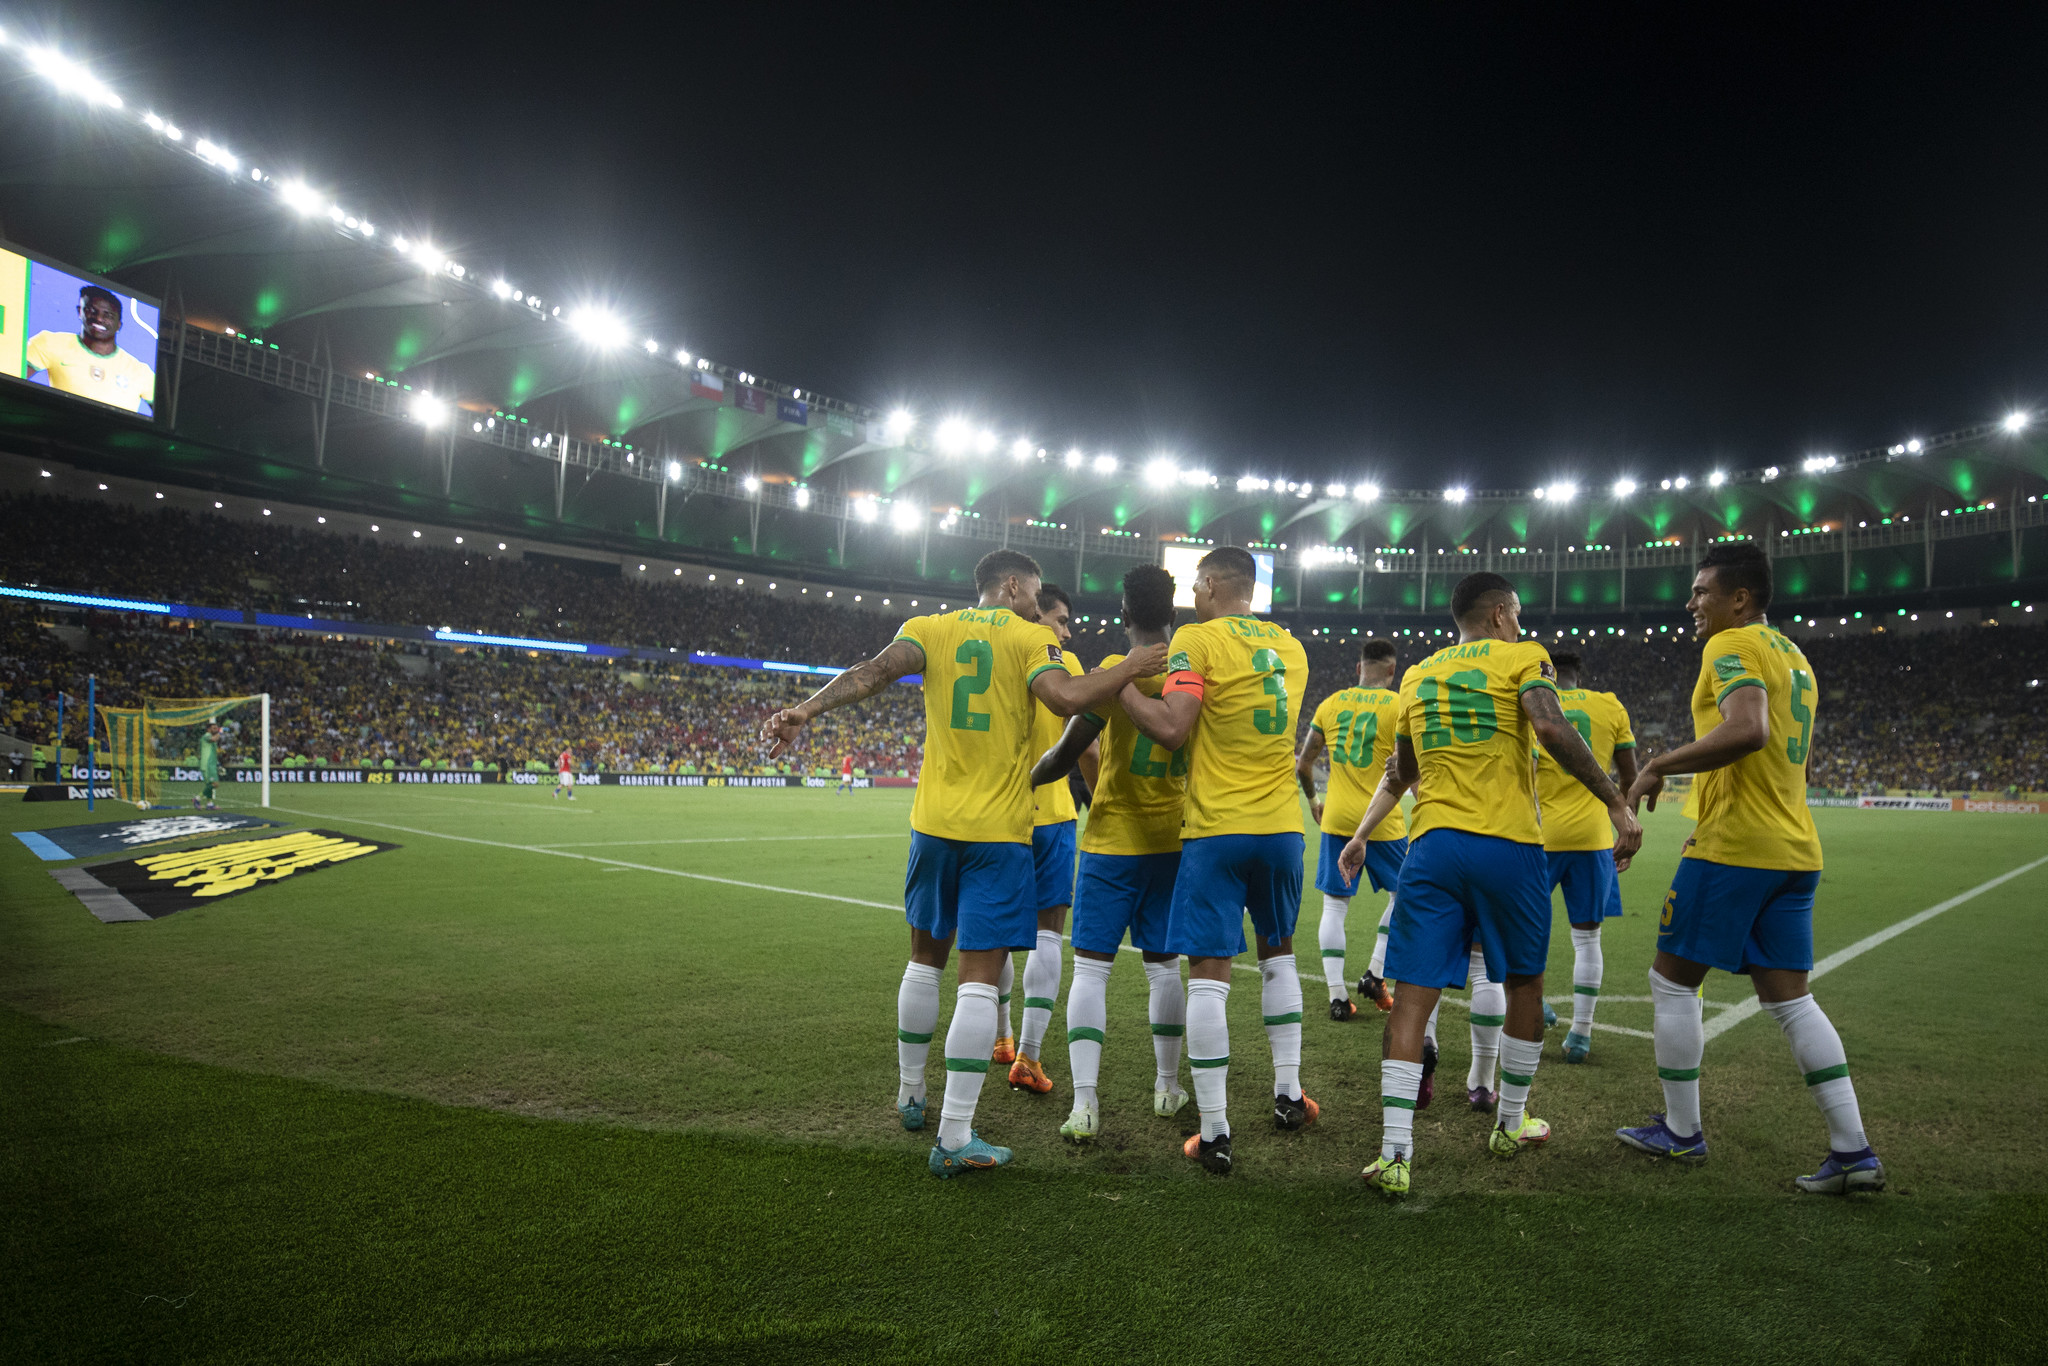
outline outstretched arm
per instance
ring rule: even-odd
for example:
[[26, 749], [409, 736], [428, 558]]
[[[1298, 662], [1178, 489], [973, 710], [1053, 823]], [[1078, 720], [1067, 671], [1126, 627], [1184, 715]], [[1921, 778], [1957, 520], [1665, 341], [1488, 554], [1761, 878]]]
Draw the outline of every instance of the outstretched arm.
[[1075, 676], [1055, 668], [1044, 669], [1031, 680], [1030, 687], [1035, 696], [1057, 716], [1070, 717], [1104, 706], [1133, 680], [1158, 673], [1166, 662], [1166, 646], [1155, 644], [1137, 648], [1113, 667]]
[[1035, 764], [1030, 775], [1031, 785], [1035, 787], [1061, 780], [1080, 762], [1082, 755], [1094, 746], [1102, 724], [1088, 713], [1071, 717], [1056, 745], [1044, 753]]
[[1295, 765], [1298, 783], [1309, 802], [1315, 820], [1320, 823], [1323, 812], [1323, 804], [1318, 795], [1313, 772], [1314, 763], [1325, 747], [1321, 730], [1311, 723]]
[[1616, 831], [1614, 853], [1617, 869], [1624, 869], [1641, 846], [1642, 830], [1620, 789], [1600, 767], [1584, 739], [1565, 717], [1555, 692], [1547, 687], [1530, 687], [1521, 694], [1521, 705], [1541, 745], [1562, 768], [1583, 785], [1606, 807]]
[[797, 706], [773, 713], [762, 725], [761, 740], [769, 744], [768, 758], [780, 757], [794, 745], [803, 727], [822, 713], [877, 695], [900, 678], [924, 671], [925, 653], [914, 642], [897, 638], [873, 658], [845, 670]]
[[1743, 686], [1723, 697], [1719, 707], [1723, 720], [1704, 737], [1648, 760], [1627, 787], [1629, 803], [1647, 799], [1650, 809], [1654, 811], [1666, 775], [1704, 772], [1726, 766], [1762, 749], [1770, 740], [1768, 696], [1762, 687]]
[[1348, 881], [1355, 881], [1364, 864], [1369, 832], [1377, 828], [1396, 808], [1401, 798], [1414, 784], [1420, 772], [1411, 742], [1405, 737], [1397, 736], [1394, 751], [1389, 757], [1382, 779], [1353, 836], [1340, 853], [1340, 869]]

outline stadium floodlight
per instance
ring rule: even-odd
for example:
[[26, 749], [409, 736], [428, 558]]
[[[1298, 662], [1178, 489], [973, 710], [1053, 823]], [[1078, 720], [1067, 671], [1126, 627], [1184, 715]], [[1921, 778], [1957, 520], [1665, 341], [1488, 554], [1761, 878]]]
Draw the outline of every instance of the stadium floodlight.
[[2023, 430], [2030, 424], [2031, 418], [2030, 414], [2020, 409], [2008, 414], [2002, 421], [2001, 425], [2006, 432], [2015, 434]]
[[1611, 490], [1616, 498], [1626, 498], [1632, 496], [1638, 489], [1638, 483], [1631, 478], [1623, 477], [1615, 481]]
[[934, 434], [934, 444], [941, 454], [951, 456], [965, 454], [973, 440], [973, 429], [967, 421], [958, 417], [951, 417], [941, 421]]
[[1095, 457], [1092, 466], [1094, 473], [1105, 476], [1116, 474], [1120, 463], [1114, 454], [1104, 453]]
[[1670, 481], [1670, 486], [1678, 490], [1684, 490], [1689, 487], [1690, 481], [1688, 477], [1681, 475]]
[[1084, 453], [1077, 448], [1066, 452], [1063, 462], [1068, 469], [1080, 469], [1085, 461]]
[[992, 431], [984, 429], [976, 434], [975, 441], [975, 448], [978, 453], [984, 455], [992, 454], [998, 448], [999, 440], [997, 434]]
[[1162, 457], [1148, 462], [1144, 468], [1144, 478], [1148, 485], [1161, 488], [1170, 486], [1179, 478], [1179, 473], [1173, 462], [1169, 459]]
[[692, 356], [685, 350], [679, 349], [674, 353], [674, 357], [679, 366], [687, 368], [692, 363]]
[[1446, 501], [1456, 504], [1462, 504], [1468, 498], [1468, 490], [1463, 487], [1452, 487], [1445, 490], [1443, 496]]
[[807, 509], [811, 502], [811, 492], [808, 487], [800, 486], [794, 490], [793, 500], [798, 509]]
[[658, 342], [652, 338], [648, 338], [643, 341], [643, 348], [650, 356], [658, 354], [660, 347]]
[[890, 516], [891, 526], [900, 531], [906, 532], [916, 529], [923, 519], [919, 510], [911, 504], [897, 503], [892, 506]]
[[229, 172], [234, 172], [240, 169], [239, 159], [225, 149], [207, 139], [201, 138], [195, 143], [194, 150], [204, 160], [210, 164]]
[[906, 409], [898, 407], [889, 414], [884, 425], [890, 439], [897, 442], [904, 440], [915, 427], [915, 415]]
[[1916, 455], [1922, 452], [1924, 448], [1923, 442], [1917, 438], [1913, 438], [1904, 443], [1904, 448], [1907, 453]]
[[672, 482], [678, 481], [682, 474], [682, 467], [680, 462], [672, 459], [667, 462], [666, 470], [667, 478]]
[[757, 476], [749, 475], [742, 479], [743, 488], [749, 493], [758, 492], [761, 486], [761, 482]]
[[1352, 485], [1351, 495], [1354, 500], [1362, 502], [1369, 502], [1376, 501], [1380, 495], [1380, 488], [1375, 484], [1368, 482]]
[[871, 497], [863, 497], [854, 499], [853, 510], [857, 519], [865, 523], [873, 523], [877, 518], [879, 509], [875, 500]]
[[1030, 459], [1034, 452], [1034, 444], [1029, 438], [1020, 437], [1011, 443], [1010, 453], [1013, 458], [1020, 462]]
[[430, 393], [422, 392], [415, 396], [412, 405], [412, 416], [423, 425], [429, 427], [437, 427], [446, 421], [450, 414], [449, 404]]
[[1186, 469], [1179, 472], [1179, 480], [1182, 484], [1192, 487], [1196, 487], [1212, 485], [1216, 482], [1214, 476], [1205, 470], [1195, 469]]
[[491, 293], [502, 300], [510, 300], [514, 298], [516, 292], [507, 280], [501, 278], [492, 280], [489, 287]]
[[1345, 498], [1349, 491], [1347, 485], [1340, 483], [1331, 483], [1324, 488], [1326, 496], [1337, 499]]
[[592, 345], [606, 349], [616, 346], [622, 341], [623, 323], [613, 314], [600, 308], [585, 307], [573, 310], [568, 317], [569, 326], [578, 337]]
[[302, 216], [311, 216], [322, 211], [321, 197], [298, 179], [285, 181], [278, 189], [279, 196], [289, 207]]
[[123, 108], [122, 99], [81, 64], [47, 47], [31, 46], [25, 49], [25, 58], [35, 71], [60, 89], [84, 99], [93, 104], [116, 109]]
[[1821, 455], [1806, 458], [1803, 462], [1802, 467], [1803, 472], [1810, 474], [1830, 471], [1837, 467], [1838, 461], [1836, 457], [1831, 455]]
[[1726, 482], [1726, 475], [1721, 471], [1716, 470], [1710, 474], [1708, 482], [1710, 486], [1718, 488]]

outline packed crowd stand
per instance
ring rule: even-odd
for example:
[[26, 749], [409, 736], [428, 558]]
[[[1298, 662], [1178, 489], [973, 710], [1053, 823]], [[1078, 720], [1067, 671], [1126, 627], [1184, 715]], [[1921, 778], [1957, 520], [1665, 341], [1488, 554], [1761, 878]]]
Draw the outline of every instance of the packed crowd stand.
[[[65, 743], [80, 746], [87, 673], [97, 675], [102, 705], [134, 705], [142, 698], [273, 694], [272, 762], [354, 767], [548, 768], [565, 746], [585, 769], [714, 773], [769, 771], [753, 740], [763, 716], [804, 696], [814, 682], [727, 668], [579, 660], [497, 649], [452, 650], [278, 631], [202, 627], [109, 613], [87, 613], [83, 636], [48, 629], [49, 611], [15, 604], [0, 610], [0, 726], [31, 745], [54, 742], [60, 690], [70, 697]], [[185, 514], [16, 496], [0, 498], [0, 582], [396, 624], [421, 623], [843, 665], [876, 653], [912, 608], [886, 616], [848, 606], [699, 585], [594, 578], [552, 565]], [[1885, 633], [1802, 641], [1822, 687], [1809, 780], [1834, 792], [1931, 791], [2036, 792], [2048, 789], [2048, 631], [2004, 626], [1907, 636]], [[1566, 636], [1585, 659], [1588, 686], [1620, 695], [1649, 753], [1687, 739], [1699, 647], [1678, 631], [1648, 637]], [[847, 755], [862, 773], [915, 775], [920, 762], [921, 694], [904, 686], [861, 706], [829, 714], [782, 772], [836, 772]], [[1322, 697], [1354, 679], [1357, 638], [1303, 635], [1311, 682], [1295, 713], [1304, 726]], [[1120, 630], [1087, 625], [1071, 647], [1086, 665], [1126, 648]], [[242, 728], [223, 757], [230, 765], [256, 760], [254, 730]], [[1397, 638], [1404, 666], [1435, 648], [1421, 638]], [[93, 535], [77, 532], [89, 508]]]

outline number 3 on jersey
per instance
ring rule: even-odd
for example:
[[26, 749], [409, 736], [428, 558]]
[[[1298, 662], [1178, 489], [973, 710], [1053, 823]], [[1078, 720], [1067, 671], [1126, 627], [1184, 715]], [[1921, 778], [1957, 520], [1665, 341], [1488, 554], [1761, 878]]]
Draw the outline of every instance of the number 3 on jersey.
[[1251, 663], [1255, 673], [1262, 676], [1264, 691], [1275, 700], [1271, 709], [1262, 708], [1254, 710], [1252, 717], [1255, 728], [1262, 734], [1271, 735], [1285, 733], [1289, 730], [1289, 709], [1285, 675], [1285, 665], [1278, 652], [1267, 647], [1254, 652]]
[[991, 684], [993, 672], [993, 645], [990, 641], [969, 639], [960, 643], [956, 651], [956, 663], [973, 665], [974, 673], [961, 673], [953, 685], [950, 725], [952, 729], [986, 732], [990, 730], [991, 720], [988, 712], [972, 710], [971, 702], [973, 697], [986, 691]]

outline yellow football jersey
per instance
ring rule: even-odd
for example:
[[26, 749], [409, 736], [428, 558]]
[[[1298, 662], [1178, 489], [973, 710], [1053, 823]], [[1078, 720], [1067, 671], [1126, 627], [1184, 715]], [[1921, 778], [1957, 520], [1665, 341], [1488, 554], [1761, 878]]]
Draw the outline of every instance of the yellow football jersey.
[[130, 412], [139, 412], [141, 404], [154, 402], [154, 374], [150, 367], [118, 347], [112, 356], [102, 356], [88, 349], [77, 335], [50, 330], [38, 333], [27, 342], [24, 365], [28, 372], [47, 371], [51, 387]]
[[[1083, 852], [1117, 855], [1139, 855], [1176, 852], [1181, 848], [1181, 828], [1188, 767], [1186, 750], [1165, 751], [1141, 733], [1114, 699], [1089, 717], [1101, 726], [1098, 782], [1079, 846]], [[1135, 686], [1148, 697], [1159, 697], [1165, 679], [1157, 676], [1135, 680]], [[1098, 667], [1108, 669], [1123, 661], [1124, 654], [1107, 656]]]
[[[1561, 852], [1612, 849], [1614, 830], [1606, 810], [1583, 784], [1563, 769], [1539, 744], [1535, 749], [1543, 844], [1547, 851]], [[1558, 690], [1563, 713], [1586, 742], [1603, 773], [1612, 771], [1614, 751], [1636, 747], [1627, 712], [1614, 694], [1581, 689]]]
[[[1076, 820], [1077, 812], [1069, 782], [1063, 780], [1034, 788], [1034, 828]], [[1067, 722], [1040, 703], [1035, 703], [1031, 751], [1027, 767], [1046, 751], [1057, 745]], [[1078, 676], [1085, 671], [1071, 654], [1063, 654], [1063, 664], [1070, 675]]]
[[[1353, 835], [1384, 775], [1384, 764], [1393, 750], [1400, 694], [1386, 689], [1354, 687], [1334, 693], [1320, 704], [1311, 723], [1322, 735], [1330, 766], [1320, 830], [1347, 837]], [[1385, 841], [1405, 838], [1408, 827], [1399, 805], [1367, 835], [1370, 840]]]
[[1000, 608], [974, 608], [908, 619], [896, 635], [921, 647], [926, 660], [923, 678], [926, 722], [923, 762], [910, 819], [913, 830], [936, 837], [979, 842], [1030, 842], [1033, 814], [1029, 770], [1041, 751], [1031, 748], [1034, 714], [1041, 709], [1028, 684], [1040, 671], [1064, 668], [1064, 656], [1051, 630]]
[[1402, 682], [1398, 732], [1412, 741], [1420, 772], [1411, 822], [1411, 839], [1440, 827], [1534, 844], [1542, 841], [1535, 791], [1532, 729], [1520, 704], [1521, 693], [1535, 687], [1554, 688], [1554, 672], [1546, 648], [1533, 641], [1478, 640], [1447, 647], [1409, 669]]
[[1806, 872], [1823, 867], [1819, 840], [1806, 799], [1806, 769], [1819, 693], [1811, 667], [1796, 643], [1762, 623], [1719, 632], [1706, 643], [1701, 670], [1691, 702], [1696, 738], [1703, 737], [1721, 723], [1720, 702], [1738, 688], [1756, 686], [1767, 693], [1770, 737], [1764, 748], [1728, 766], [1698, 774], [1694, 786], [1699, 821], [1684, 855], [1727, 865]]
[[1203, 679], [1203, 708], [1184, 747], [1188, 761], [1187, 795], [1182, 833], [1184, 839], [1230, 834], [1301, 833], [1302, 827], [1294, 766], [1295, 704], [1306, 688], [1308, 669], [1304, 647], [1282, 626], [1248, 616], [1228, 616], [1182, 626], [1173, 634], [1168, 673], [1190, 671]]

